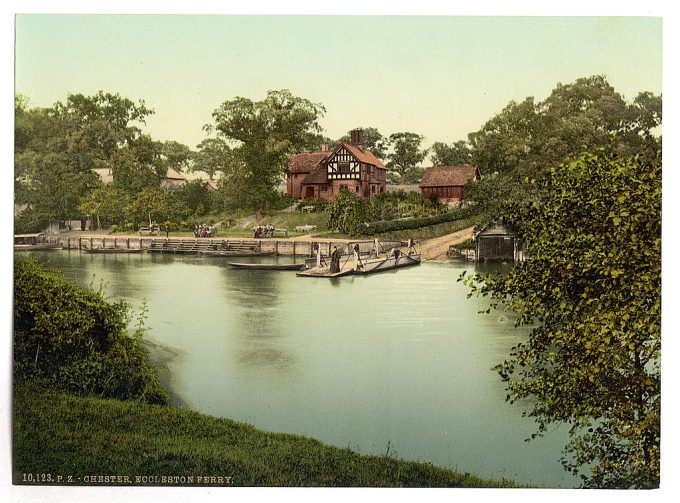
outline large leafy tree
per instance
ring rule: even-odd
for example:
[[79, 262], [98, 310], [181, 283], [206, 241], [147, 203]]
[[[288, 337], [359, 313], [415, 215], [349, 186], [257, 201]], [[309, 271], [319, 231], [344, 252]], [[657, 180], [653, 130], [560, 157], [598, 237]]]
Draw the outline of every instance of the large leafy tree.
[[540, 182], [542, 197], [531, 204], [506, 208], [505, 217], [517, 226], [529, 246], [527, 260], [505, 275], [478, 275], [471, 283], [477, 292], [491, 297], [493, 307], [509, 309], [517, 313], [517, 324], [532, 326], [529, 336], [515, 347], [509, 358], [497, 368], [507, 385], [509, 401], [532, 399], [523, 402], [538, 425], [538, 434], [544, 433], [550, 423], [568, 422], [572, 437], [562, 462], [568, 470], [581, 474], [585, 487], [634, 488], [658, 487], [660, 450], [660, 379], [661, 169], [660, 156], [624, 157], [612, 152], [616, 146], [586, 154], [549, 172]]
[[325, 111], [322, 105], [293, 95], [289, 90], [268, 91], [265, 100], [253, 101], [247, 98], [237, 97], [220, 105], [213, 113], [217, 134], [233, 144], [234, 155], [240, 162], [241, 169], [233, 181], [242, 184], [240, 188], [249, 205], [258, 208], [266, 207], [275, 198], [274, 187], [282, 180], [290, 154], [295, 151], [317, 149], [321, 128], [318, 121]]
[[102, 221], [112, 225], [120, 225], [124, 224], [132, 198], [130, 194], [124, 190], [112, 185], [97, 188], [82, 197], [78, 208], [83, 214], [94, 216], [97, 224], [97, 228], [101, 228]]
[[519, 103], [512, 101], [501, 112], [485, 123], [481, 129], [468, 135], [473, 161], [480, 166], [483, 173], [512, 173], [522, 176], [539, 177], [568, 158], [575, 158], [587, 151], [612, 144], [617, 153], [632, 155], [656, 142], [652, 132], [661, 122], [661, 98], [647, 92], [639, 94], [632, 103], [627, 103], [602, 75], [578, 79], [570, 84], [559, 84], [544, 101], [536, 103], [532, 96]]
[[95, 167], [106, 166], [109, 159], [118, 148], [128, 144], [141, 134], [138, 124], [144, 124], [146, 117], [152, 114], [153, 110], [146, 107], [143, 101], [135, 102], [119, 95], [100, 91], [91, 97], [81, 94], [69, 94], [65, 102], [56, 102], [52, 111], [62, 124], [66, 150], [70, 166], [80, 171], [88, 171]]
[[424, 136], [410, 132], [400, 132], [390, 135], [389, 140], [391, 151], [387, 156], [388, 161], [386, 166], [389, 170], [398, 174], [402, 183], [409, 183], [417, 180], [421, 174], [419, 169], [419, 165], [426, 157], [428, 149], [420, 149]]
[[229, 175], [234, 162], [234, 156], [227, 140], [222, 136], [216, 137], [209, 137], [205, 139], [197, 146], [198, 150], [194, 156], [193, 169], [206, 172], [212, 181], [218, 172]]
[[531, 162], [531, 156], [537, 157], [540, 146], [540, 141], [537, 136], [552, 134], [545, 130], [533, 98], [529, 97], [520, 103], [512, 101], [498, 114], [484, 124], [480, 130], [468, 135], [475, 162], [485, 174], [512, 172]]
[[162, 143], [160, 147], [160, 157], [162, 163], [166, 169], [173, 169], [180, 173], [184, 172], [190, 169], [194, 160], [195, 154], [188, 146], [173, 140], [169, 140]]
[[114, 168], [114, 159], [121, 149], [132, 148], [134, 144], [141, 142], [139, 126], [152, 111], [141, 102], [135, 102], [116, 94], [100, 92], [93, 96], [71, 93], [64, 102], [57, 102], [53, 107], [30, 109], [26, 98], [19, 95], [15, 101], [15, 199], [17, 203], [30, 205], [27, 212], [31, 213], [34, 230], [43, 227], [49, 219], [65, 219], [79, 216], [78, 206], [82, 196], [100, 185], [97, 177], [91, 168], [104, 167]]
[[432, 163], [436, 166], [461, 165], [470, 164], [473, 162], [471, 149], [465, 140], [460, 140], [449, 145], [443, 142], [435, 142], [430, 149]]

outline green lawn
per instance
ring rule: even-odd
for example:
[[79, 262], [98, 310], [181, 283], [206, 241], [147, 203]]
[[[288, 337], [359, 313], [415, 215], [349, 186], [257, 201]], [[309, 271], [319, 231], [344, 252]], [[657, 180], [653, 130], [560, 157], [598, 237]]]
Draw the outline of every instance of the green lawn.
[[[81, 397], [45, 390], [34, 385], [21, 385], [14, 390], [14, 483], [21, 483], [25, 473], [71, 476], [74, 484], [85, 484], [84, 477], [91, 475], [127, 475], [134, 483], [134, 476], [216, 476], [231, 477], [230, 485], [243, 486], [484, 487], [515, 487], [511, 481], [486, 481], [468, 474], [462, 474], [423, 463], [408, 462], [389, 456], [362, 456], [348, 449], [332, 447], [315, 440], [296, 435], [268, 433], [245, 424], [177, 408], [143, 404], [139, 402]], [[195, 485], [203, 485], [195, 479]]]

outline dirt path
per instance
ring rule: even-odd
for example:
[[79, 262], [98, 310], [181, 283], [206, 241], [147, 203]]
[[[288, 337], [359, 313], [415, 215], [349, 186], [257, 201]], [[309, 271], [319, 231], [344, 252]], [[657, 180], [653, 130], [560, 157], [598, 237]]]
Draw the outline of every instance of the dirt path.
[[434, 261], [441, 260], [445, 260], [450, 245], [458, 244], [472, 238], [474, 226], [446, 235], [422, 241], [417, 246], [417, 250], [422, 254], [422, 260]]

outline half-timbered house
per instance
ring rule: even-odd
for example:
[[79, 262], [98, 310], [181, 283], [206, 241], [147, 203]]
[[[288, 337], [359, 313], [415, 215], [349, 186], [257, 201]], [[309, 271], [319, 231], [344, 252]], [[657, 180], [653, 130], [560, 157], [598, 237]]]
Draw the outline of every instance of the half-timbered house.
[[344, 189], [366, 199], [384, 193], [386, 184], [386, 168], [380, 160], [369, 150], [362, 145], [362, 130], [353, 130], [351, 134], [351, 143], [340, 143], [333, 151], [308, 152], [291, 155], [287, 176], [287, 191], [290, 196], [300, 199], [333, 199]]
[[472, 165], [458, 165], [454, 166], [434, 166], [426, 169], [419, 184], [423, 198], [436, 198], [443, 202], [450, 203], [459, 203], [463, 196], [466, 184], [470, 181], [476, 182], [480, 179], [481, 175], [479, 168]]

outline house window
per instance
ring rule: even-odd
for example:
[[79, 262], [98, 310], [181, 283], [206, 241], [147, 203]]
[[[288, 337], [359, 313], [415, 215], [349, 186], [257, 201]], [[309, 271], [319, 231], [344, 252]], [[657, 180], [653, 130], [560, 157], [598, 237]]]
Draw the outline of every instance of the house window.
[[375, 185], [372, 185], [371, 188], [371, 193], [374, 194], [375, 194]]
[[320, 189], [324, 192], [327, 192], [328, 188], [327, 186], [322, 186], [322, 189]]
[[350, 163], [348, 162], [342, 162], [338, 163], [338, 172], [341, 173], [349, 173], [350, 171]]
[[357, 185], [355, 188], [356, 193], [358, 193], [360, 189], [359, 185], [358, 187]]

